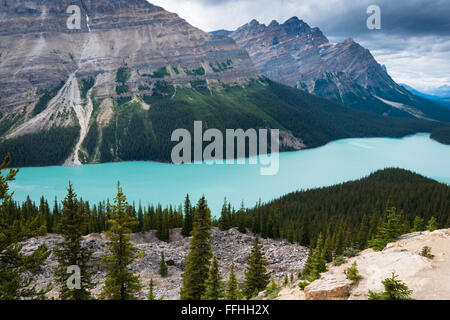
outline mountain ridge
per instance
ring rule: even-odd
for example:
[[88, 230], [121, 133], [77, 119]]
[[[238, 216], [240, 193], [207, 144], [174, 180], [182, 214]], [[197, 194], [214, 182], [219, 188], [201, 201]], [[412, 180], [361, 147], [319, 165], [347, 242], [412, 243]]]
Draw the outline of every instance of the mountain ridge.
[[334, 44], [317, 28], [311, 28], [308, 24], [296, 17], [292, 17], [282, 24], [274, 20], [267, 26], [254, 20], [227, 34], [248, 51], [257, 69], [263, 74], [274, 81], [305, 90], [313, 94], [319, 95], [350, 107], [383, 115], [450, 121], [450, 112], [441, 106], [416, 96], [395, 82], [388, 74], [385, 67], [381, 66], [367, 49], [350, 39]]

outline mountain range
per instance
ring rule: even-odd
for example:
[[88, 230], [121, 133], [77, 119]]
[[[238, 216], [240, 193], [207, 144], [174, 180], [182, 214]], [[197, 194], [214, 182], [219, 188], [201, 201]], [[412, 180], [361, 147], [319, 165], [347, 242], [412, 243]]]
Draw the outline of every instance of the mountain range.
[[369, 51], [351, 39], [335, 44], [330, 42], [318, 27], [312, 28], [305, 22], [296, 17], [292, 17], [282, 24], [274, 20], [267, 26], [254, 20], [232, 32], [221, 30], [212, 34], [231, 37], [240, 45], [246, 49], [256, 67], [262, 74], [275, 81], [304, 90], [312, 94], [318, 95], [356, 109], [373, 112], [381, 115], [450, 121], [450, 110], [423, 98], [415, 95], [394, 81], [386, 71], [386, 67], [382, 66], [377, 62]]
[[[355, 101], [368, 98], [377, 109], [359, 107], [345, 100], [334, 102], [317, 96], [318, 89], [302, 91], [291, 86], [319, 88], [302, 75], [299, 79], [291, 72], [292, 62], [287, 54], [286, 61], [268, 59], [280, 70], [268, 74], [260, 69], [266, 64], [258, 62], [252, 49], [246, 44], [243, 36], [264, 27], [253, 22], [228, 36], [207, 33], [192, 26], [175, 14], [142, 0], [21, 0], [12, 2], [3, 0], [0, 4], [0, 154], [12, 153], [13, 166], [70, 165], [118, 161], [145, 160], [168, 162], [174, 144], [170, 138], [174, 129], [183, 128], [192, 131], [194, 120], [203, 120], [205, 128], [217, 128], [222, 131], [228, 128], [275, 128], [281, 130], [281, 146], [283, 151], [315, 147], [336, 139], [379, 136], [399, 137], [417, 132], [431, 132], [441, 127], [433, 137], [439, 140], [448, 133], [447, 125], [430, 119], [446, 120], [447, 113], [437, 114], [443, 110], [421, 105], [410, 109], [388, 105], [399, 96], [410, 96], [410, 105], [416, 97], [395, 84], [376, 62], [360, 69], [356, 62], [361, 55], [368, 59], [371, 53], [351, 41], [335, 46], [326, 43], [319, 29], [311, 29], [311, 57], [305, 60], [305, 65], [314, 60], [315, 48], [326, 47], [326, 62], [335, 61], [336, 69], [349, 59], [355, 59], [354, 71], [328, 73], [352, 88]], [[304, 38], [307, 25], [294, 19], [285, 25], [286, 32], [271, 42], [273, 46], [282, 45], [291, 38]], [[81, 13], [81, 29], [69, 29], [67, 7], [77, 4]], [[336, 83], [330, 80], [325, 87]]]

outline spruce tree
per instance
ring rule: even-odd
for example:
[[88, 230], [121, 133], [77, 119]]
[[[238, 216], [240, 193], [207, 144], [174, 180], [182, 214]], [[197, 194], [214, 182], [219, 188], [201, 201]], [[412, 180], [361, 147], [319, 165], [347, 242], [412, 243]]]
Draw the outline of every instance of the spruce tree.
[[416, 216], [413, 223], [413, 227], [412, 232], [419, 232], [424, 231], [424, 219], [418, 216]]
[[163, 277], [166, 277], [168, 274], [168, 267], [165, 261], [165, 259], [164, 252], [161, 252], [161, 257], [159, 267], [158, 274]]
[[[94, 286], [92, 282], [92, 276], [95, 273], [89, 263], [92, 255], [92, 251], [81, 245], [82, 241], [82, 231], [86, 223], [86, 218], [81, 209], [75, 193], [71, 184], [69, 184], [67, 195], [63, 203], [62, 215], [58, 229], [60, 230], [65, 240], [58, 244], [54, 250], [58, 263], [58, 267], [55, 271], [55, 277], [61, 288], [59, 296], [61, 300], [87, 300], [91, 299], [90, 291]], [[67, 271], [70, 266], [77, 266], [80, 270], [80, 288], [69, 288], [67, 282], [71, 275]]]
[[156, 298], [154, 294], [154, 286], [153, 279], [151, 279], [150, 282], [149, 287], [149, 291], [147, 296], [147, 300], [156, 300]]
[[210, 211], [205, 198], [204, 196], [199, 200], [195, 214], [195, 218], [189, 252], [186, 261], [186, 267], [182, 277], [181, 300], [201, 300], [206, 288], [205, 281], [208, 277], [211, 256], [212, 256], [210, 243], [211, 235], [210, 231], [211, 225]]
[[399, 277], [393, 273], [391, 278], [388, 278], [382, 281], [385, 291], [381, 293], [376, 293], [369, 290], [368, 295], [369, 300], [413, 300], [411, 297], [412, 292], [403, 281], [396, 279]]
[[131, 243], [131, 239], [127, 235], [137, 223], [136, 218], [128, 213], [129, 206], [124, 195], [119, 182], [118, 187], [118, 192], [113, 205], [107, 205], [111, 209], [108, 213], [109, 219], [107, 223], [110, 227], [106, 233], [109, 237], [110, 244], [107, 247], [106, 251], [107, 255], [101, 260], [106, 269], [106, 278], [100, 298], [107, 300], [135, 300], [140, 292], [142, 288], [139, 278], [129, 271], [128, 266], [137, 258], [137, 250]]
[[252, 250], [250, 255], [247, 261], [247, 269], [245, 275], [245, 279], [243, 287], [243, 293], [248, 300], [254, 296], [255, 292], [259, 293], [265, 289], [269, 283], [270, 279], [270, 273], [266, 270], [269, 263], [264, 255], [262, 246], [259, 241], [257, 236], [254, 241]]
[[7, 207], [12, 201], [11, 194], [9, 194], [9, 186], [8, 182], [14, 181], [19, 170], [15, 169], [10, 170], [4, 177], [2, 173], [9, 165], [11, 160], [9, 153], [0, 165], [0, 265], [0, 300], [40, 299], [45, 299], [45, 295], [49, 290], [49, 288], [38, 290], [32, 284], [33, 279], [27, 275], [30, 272], [35, 272], [39, 271], [41, 265], [49, 255], [46, 245], [41, 245], [33, 254], [26, 256], [21, 253], [22, 246], [20, 242], [26, 239], [26, 232], [23, 230], [28, 228], [27, 226], [19, 227], [12, 227], [7, 218]]
[[434, 231], [438, 229], [438, 223], [435, 217], [431, 217], [431, 218], [428, 223], [426, 228], [427, 228], [428, 231]]
[[182, 235], [185, 237], [190, 237], [193, 229], [193, 220], [191, 203], [189, 197], [189, 195], [186, 195], [184, 207], [184, 219], [182, 231]]
[[387, 214], [386, 222], [378, 228], [378, 232], [374, 240], [369, 241], [369, 246], [375, 250], [380, 251], [384, 249], [388, 243], [392, 242], [398, 238], [401, 234], [402, 225], [400, 220], [400, 216], [396, 213], [396, 209], [392, 203], [390, 199], [387, 204], [386, 209]]
[[219, 265], [217, 260], [215, 256], [213, 256], [208, 278], [206, 281], [206, 288], [202, 298], [204, 300], [219, 300], [224, 298], [224, 285], [220, 274]]
[[228, 300], [238, 300], [240, 296], [239, 287], [238, 289], [238, 284], [235, 272], [235, 266], [234, 262], [232, 262], [230, 270], [229, 280], [228, 281], [226, 289], [226, 294], [225, 299]]
[[313, 281], [320, 278], [320, 274], [326, 271], [326, 261], [324, 257], [324, 247], [322, 234], [320, 234], [318, 238], [316, 248], [315, 248], [313, 253], [311, 262], [310, 281]]

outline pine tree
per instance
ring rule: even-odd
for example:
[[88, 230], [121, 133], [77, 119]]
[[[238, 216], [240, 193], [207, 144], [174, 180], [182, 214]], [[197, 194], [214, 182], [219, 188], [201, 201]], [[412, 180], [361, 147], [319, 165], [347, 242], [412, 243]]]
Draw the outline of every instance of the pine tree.
[[[90, 291], [94, 286], [92, 282], [92, 277], [94, 272], [89, 264], [92, 255], [92, 251], [81, 245], [82, 239], [82, 231], [86, 223], [86, 218], [83, 214], [76, 196], [73, 190], [72, 184], [69, 183], [67, 195], [63, 203], [62, 217], [61, 217], [59, 229], [64, 237], [64, 241], [58, 244], [54, 250], [58, 262], [58, 266], [55, 272], [55, 277], [61, 288], [59, 296], [61, 300], [90, 300], [91, 296]], [[80, 287], [70, 289], [67, 284], [68, 279], [72, 276], [67, 271], [70, 266], [77, 266], [80, 270]]]
[[238, 289], [238, 284], [235, 272], [235, 266], [234, 262], [232, 262], [230, 270], [229, 280], [228, 281], [226, 289], [226, 294], [225, 299], [228, 300], [238, 300], [240, 296], [239, 287]]
[[154, 286], [153, 279], [151, 279], [150, 282], [149, 287], [149, 291], [147, 296], [147, 300], [156, 300], [156, 298], [154, 294]]
[[202, 298], [204, 300], [219, 300], [224, 298], [224, 285], [220, 274], [219, 265], [217, 260], [215, 256], [213, 256], [208, 278], [205, 283], [206, 287], [205, 292]]
[[135, 300], [140, 292], [142, 288], [139, 278], [133, 274], [128, 270], [128, 266], [134, 261], [137, 256], [137, 250], [131, 243], [131, 239], [127, 235], [137, 223], [136, 218], [129, 215], [128, 210], [129, 206], [124, 195], [119, 182], [117, 195], [114, 201], [115, 205], [107, 205], [111, 208], [108, 213], [109, 219], [107, 222], [110, 227], [106, 233], [109, 237], [110, 244], [107, 247], [106, 251], [107, 255], [103, 258], [102, 263], [105, 267], [107, 272], [103, 290], [100, 296], [101, 299], [112, 300]]
[[210, 243], [211, 235], [210, 231], [211, 225], [210, 211], [207, 205], [204, 195], [199, 201], [196, 209], [194, 225], [192, 233], [192, 239], [190, 243], [190, 249], [186, 261], [186, 268], [182, 276], [183, 282], [181, 290], [181, 300], [200, 300], [204, 293], [206, 288], [205, 284], [205, 280], [208, 276], [211, 256], [212, 256]]
[[254, 241], [253, 247], [250, 255], [247, 261], [247, 269], [245, 275], [245, 279], [243, 287], [243, 293], [248, 300], [254, 296], [255, 292], [259, 293], [265, 289], [269, 283], [270, 279], [270, 273], [266, 270], [269, 263], [264, 255], [262, 246], [259, 241], [257, 236]]
[[193, 229], [193, 222], [192, 209], [189, 197], [189, 195], [186, 195], [184, 207], [184, 212], [185, 216], [184, 217], [184, 221], [182, 231], [182, 236], [187, 237], [191, 236], [191, 233]]
[[159, 267], [158, 274], [163, 277], [166, 277], [168, 274], [168, 267], [165, 261], [165, 259], [164, 252], [161, 252], [161, 257]]
[[438, 229], [438, 223], [435, 217], [431, 217], [431, 218], [428, 223], [426, 228], [427, 228], [428, 231], [434, 231]]
[[0, 300], [39, 299], [44, 299], [46, 294], [49, 290], [49, 288], [38, 290], [32, 284], [33, 279], [26, 274], [29, 272], [35, 272], [39, 271], [41, 265], [48, 257], [49, 253], [45, 245], [40, 246], [33, 254], [26, 256], [21, 253], [22, 248], [21, 241], [25, 240], [26, 236], [23, 232], [23, 228], [27, 229], [27, 225], [20, 228], [16, 227], [12, 228], [7, 219], [7, 206], [11, 203], [12, 199], [9, 193], [9, 187], [8, 182], [13, 181], [19, 170], [15, 169], [10, 170], [4, 177], [1, 173], [9, 166], [11, 159], [9, 153], [0, 165], [0, 264]]

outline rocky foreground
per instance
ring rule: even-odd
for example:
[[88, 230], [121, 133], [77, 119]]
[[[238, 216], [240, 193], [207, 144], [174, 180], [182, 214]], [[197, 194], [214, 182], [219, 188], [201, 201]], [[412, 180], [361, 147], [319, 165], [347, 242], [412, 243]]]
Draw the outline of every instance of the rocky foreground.
[[[450, 229], [428, 232], [414, 233], [402, 236], [396, 242], [389, 244], [382, 252], [376, 252], [371, 249], [362, 252], [339, 267], [333, 266], [317, 280], [305, 288], [304, 292], [299, 289], [297, 282], [281, 290], [277, 300], [365, 300], [369, 290], [376, 292], [383, 292], [382, 280], [390, 277], [394, 271], [404, 283], [413, 291], [412, 298], [420, 300], [450, 300]], [[346, 278], [345, 272], [355, 260], [357, 263], [359, 272], [362, 277], [361, 281], [356, 285]], [[422, 249], [426, 246], [430, 247], [433, 258], [428, 258], [421, 255]]]
[[[158, 240], [153, 232], [142, 233], [132, 235], [132, 242], [143, 254], [131, 266], [131, 270], [140, 277], [145, 287], [140, 298], [145, 299], [149, 282], [152, 277], [156, 286], [155, 294], [158, 298], [162, 297], [166, 300], [175, 300], [179, 299], [181, 283], [181, 275], [185, 266], [185, 259], [188, 253], [190, 238], [182, 238], [180, 229], [174, 229], [171, 234], [171, 241], [167, 243]], [[240, 233], [235, 229], [223, 232], [216, 228], [212, 228], [212, 252], [218, 258], [222, 275], [227, 280], [231, 263], [235, 262], [238, 281], [242, 282], [244, 277], [246, 259], [250, 253], [254, 238], [252, 235]], [[295, 274], [304, 267], [308, 254], [308, 249], [298, 245], [291, 244], [285, 241], [277, 241], [263, 238], [262, 242], [265, 254], [270, 263], [269, 270], [272, 270], [274, 279], [281, 279], [287, 274]], [[97, 284], [92, 294], [99, 295], [106, 275], [100, 263], [108, 242], [104, 236], [99, 234], [93, 234], [85, 237], [83, 244], [93, 250], [92, 264], [100, 270], [94, 278]], [[41, 271], [33, 276], [39, 287], [54, 285], [52, 275], [57, 265], [55, 257], [52, 253], [42, 266]], [[50, 234], [44, 237], [30, 239], [24, 245], [23, 250], [25, 254], [31, 253], [44, 243], [51, 249], [63, 238], [58, 235]], [[164, 252], [169, 269], [169, 276], [165, 278], [157, 276], [161, 252]], [[47, 296], [57, 298], [59, 289], [54, 286]]]

